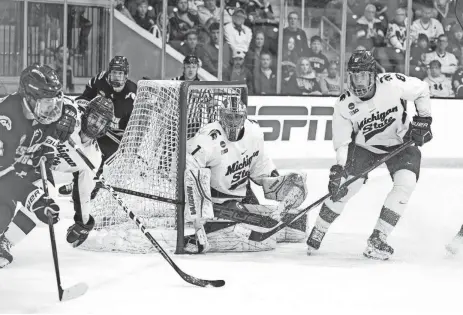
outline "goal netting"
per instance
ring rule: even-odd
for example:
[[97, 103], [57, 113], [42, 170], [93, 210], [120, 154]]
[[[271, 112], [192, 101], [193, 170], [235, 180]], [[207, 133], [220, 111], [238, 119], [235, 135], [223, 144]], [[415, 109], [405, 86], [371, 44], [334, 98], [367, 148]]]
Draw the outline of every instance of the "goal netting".
[[[245, 84], [218, 82], [150, 81], [139, 81], [133, 112], [115, 157], [104, 168], [103, 175], [107, 183], [111, 186], [168, 198], [184, 202], [183, 182], [185, 166], [186, 143], [203, 125], [218, 120], [218, 109], [223, 103], [239, 96], [247, 105], [247, 89]], [[139, 253], [147, 253], [157, 251], [120, 207], [108, 191], [101, 189], [92, 203], [92, 215], [96, 222], [94, 230], [90, 234], [88, 239], [81, 247], [88, 250]], [[154, 237], [164, 248], [173, 250], [177, 253], [182, 253], [184, 235], [193, 234], [193, 228], [184, 219], [183, 205], [176, 205], [127, 194], [119, 193], [127, 207], [141, 218], [143, 223]]]

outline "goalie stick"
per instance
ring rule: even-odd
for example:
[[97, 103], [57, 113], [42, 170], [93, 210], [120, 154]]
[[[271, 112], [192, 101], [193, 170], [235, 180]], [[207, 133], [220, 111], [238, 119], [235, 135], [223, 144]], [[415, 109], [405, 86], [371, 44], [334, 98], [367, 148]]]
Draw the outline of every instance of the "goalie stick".
[[[56, 277], [59, 297], [59, 301], [65, 301], [70, 300], [76, 298], [85, 294], [88, 289], [87, 284], [83, 283], [79, 283], [69, 288], [63, 290], [61, 283], [58, 256], [55, 236], [53, 223], [53, 219], [52, 215], [48, 212], [48, 222], [51, 244]], [[40, 160], [40, 169], [41, 177], [46, 198], [50, 197], [49, 196], [48, 185], [47, 180], [48, 182], [45, 165], [46, 158], [42, 157]]]
[[[197, 286], [206, 287], [221, 287], [225, 285], [225, 280], [206, 280], [197, 278], [187, 274], [180, 269], [156, 240], [152, 236], [146, 229], [139, 218], [130, 210], [127, 207], [117, 193], [113, 190], [111, 186], [107, 185], [104, 180], [103, 176], [100, 176], [100, 181], [104, 188], [110, 191], [112, 196], [119, 204], [124, 211], [129, 217], [137, 226], [140, 230], [148, 239], [152, 244], [160, 253], [164, 259], [168, 262], [184, 281]], [[82, 159], [93, 172], [96, 172], [96, 168], [72, 139], [69, 139], [69, 143], [76, 151]]]
[[[319, 205], [332, 195], [328, 193], [310, 205], [306, 208], [297, 213], [297, 215], [291, 218], [287, 221], [285, 221], [285, 216], [279, 224], [269, 231], [265, 232], [252, 231], [248, 239], [252, 241], [260, 242], [270, 237], [285, 227], [297, 220], [305, 214]], [[382, 158], [372, 165], [360, 173], [344, 183], [340, 188], [341, 189], [348, 186], [360, 178], [364, 176], [391, 158], [404, 150], [414, 144], [414, 140], [411, 140], [406, 142], [402, 145], [396, 149], [387, 154]]]

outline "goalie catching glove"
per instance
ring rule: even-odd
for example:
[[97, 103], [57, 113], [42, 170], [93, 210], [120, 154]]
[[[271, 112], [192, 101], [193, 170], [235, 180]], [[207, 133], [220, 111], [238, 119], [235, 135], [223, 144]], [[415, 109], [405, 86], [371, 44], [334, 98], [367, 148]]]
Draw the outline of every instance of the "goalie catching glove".
[[267, 177], [262, 179], [262, 185], [265, 198], [277, 201], [280, 201], [276, 214], [280, 217], [274, 217], [274, 219], [279, 220], [288, 213], [289, 210], [299, 207], [303, 202], [307, 196], [306, 181], [306, 174], [302, 173], [289, 173], [289, 174], [276, 177]]

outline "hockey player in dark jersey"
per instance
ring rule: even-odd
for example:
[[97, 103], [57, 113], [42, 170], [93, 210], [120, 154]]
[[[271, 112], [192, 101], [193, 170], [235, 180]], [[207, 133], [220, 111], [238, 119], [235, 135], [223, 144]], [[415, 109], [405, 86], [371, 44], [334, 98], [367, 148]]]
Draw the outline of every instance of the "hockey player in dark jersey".
[[37, 168], [41, 157], [46, 156], [48, 166], [50, 166], [54, 155], [54, 147], [61, 141], [66, 141], [74, 129], [76, 122], [76, 111], [63, 110], [63, 101], [62, 86], [55, 71], [47, 66], [35, 64], [28, 67], [21, 73], [18, 93], [14, 93], [0, 100], [0, 141], [2, 149], [0, 153], [0, 268], [10, 263], [12, 258], [8, 251], [10, 246], [9, 242], [5, 239], [4, 234], [17, 209], [23, 205], [29, 212], [34, 214], [41, 221], [48, 222], [47, 213], [51, 213], [55, 224], [58, 220], [59, 206], [50, 198], [45, 196], [44, 191], [33, 185], [34, 181], [40, 178]]
[[[115, 56], [109, 63], [108, 71], [104, 71], [89, 81], [83, 94], [76, 98], [77, 104], [85, 106], [85, 104], [99, 95], [110, 99], [114, 105], [114, 117], [108, 132], [110, 136], [104, 136], [98, 139], [98, 144], [103, 154], [103, 158], [98, 175], [101, 174], [103, 165], [117, 150], [122, 136], [130, 118], [133, 108], [137, 86], [134, 82], [128, 79], [129, 69], [129, 64], [127, 58], [122, 56]], [[70, 196], [72, 191], [72, 183], [59, 188], [60, 195], [65, 196]], [[97, 193], [95, 189], [93, 196]]]
[[[94, 175], [87, 165], [72, 146], [66, 141], [57, 145], [52, 167], [53, 172], [73, 173], [73, 183], [74, 181], [72, 196], [74, 207], [74, 223], [68, 228], [66, 239], [73, 247], [78, 247], [84, 242], [95, 225], [95, 221], [90, 212], [91, 208], [90, 203], [91, 192], [95, 186]], [[90, 102], [84, 111], [80, 111], [77, 115], [77, 123], [74, 132], [71, 136], [72, 139], [94, 166], [99, 164], [102, 158], [96, 139], [101, 136], [104, 135], [113, 117], [113, 105], [111, 101], [101, 96], [98, 96]], [[20, 242], [33, 230], [36, 225], [35, 221], [27, 209], [20, 207], [4, 236], [12, 248]], [[65, 104], [72, 107], [77, 111], [73, 100], [65, 97]], [[12, 255], [9, 251], [10, 258], [10, 263], [12, 260]]]

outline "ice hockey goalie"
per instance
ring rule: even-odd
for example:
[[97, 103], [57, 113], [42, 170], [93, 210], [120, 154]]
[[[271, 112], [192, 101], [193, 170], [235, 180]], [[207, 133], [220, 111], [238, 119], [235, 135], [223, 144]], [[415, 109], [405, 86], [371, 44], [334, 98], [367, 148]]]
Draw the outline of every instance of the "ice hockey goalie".
[[[293, 173], [283, 176], [279, 175], [272, 160], [265, 152], [263, 134], [256, 122], [247, 119], [246, 105], [237, 97], [232, 96], [220, 102], [218, 110], [220, 120], [206, 125], [192, 138], [188, 140], [185, 177], [185, 193], [186, 197], [185, 220], [194, 223], [195, 235], [185, 236], [185, 252], [190, 253], [213, 251], [219, 252], [236, 251], [255, 251], [270, 250], [276, 247], [278, 236], [283, 241], [298, 242], [306, 239], [306, 217], [301, 218], [298, 228], [289, 228], [277, 236], [258, 243], [248, 240], [251, 230], [260, 230], [264, 227], [221, 218], [217, 213], [217, 207], [238, 210], [254, 211], [275, 221], [275, 225], [285, 215], [292, 212], [304, 201], [306, 194], [305, 175]], [[250, 188], [250, 180], [262, 187], [266, 198], [278, 201], [278, 205], [248, 207], [247, 203], [258, 203]]]

